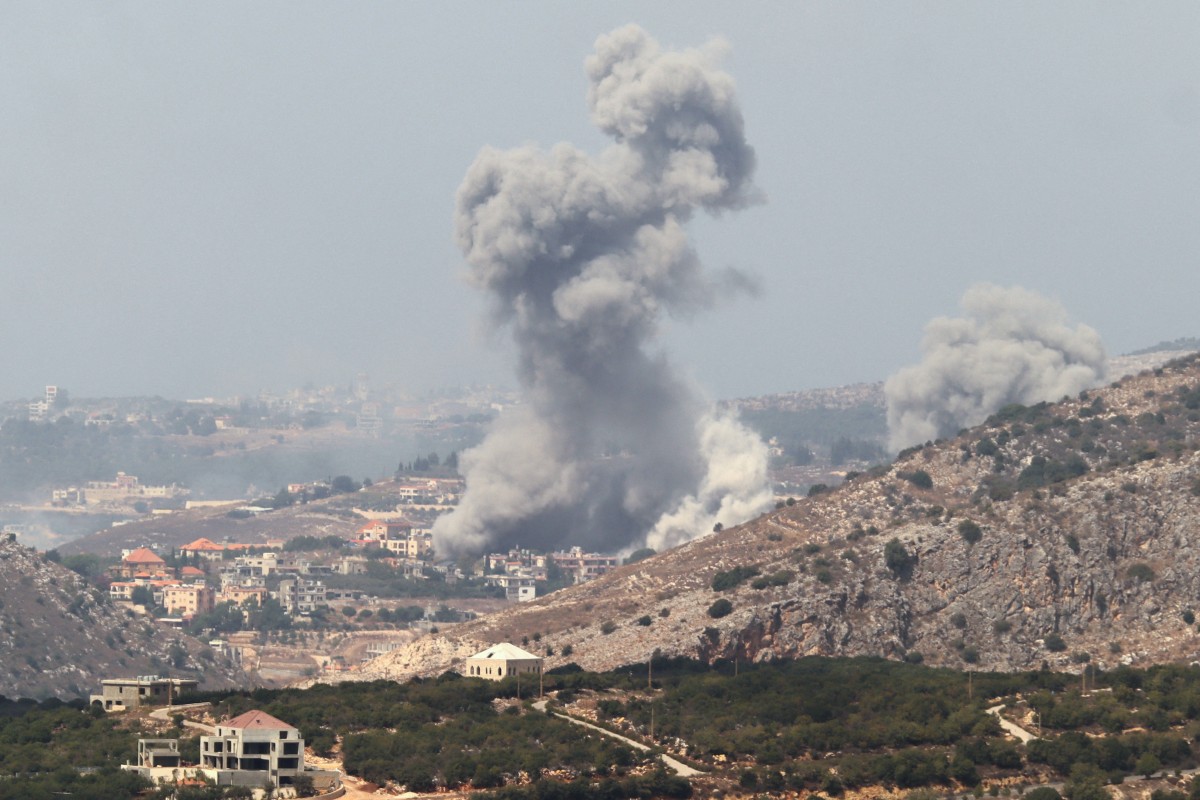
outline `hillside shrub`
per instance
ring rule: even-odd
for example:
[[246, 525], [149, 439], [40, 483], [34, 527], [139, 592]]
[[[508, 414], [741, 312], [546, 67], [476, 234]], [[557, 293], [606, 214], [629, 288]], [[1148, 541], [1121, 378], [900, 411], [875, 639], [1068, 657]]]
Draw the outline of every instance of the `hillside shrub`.
[[752, 589], [761, 590], [772, 587], [785, 586], [793, 580], [795, 573], [788, 570], [782, 570], [773, 573], [767, 576], [761, 576], [752, 581], [751, 585]]
[[1155, 574], [1151, 567], [1143, 562], [1138, 562], [1128, 567], [1126, 571], [1126, 577], [1141, 583], [1145, 583], [1153, 581]]
[[725, 617], [733, 611], [733, 605], [728, 599], [722, 598], [716, 601], [708, 608], [707, 612], [708, 616], [715, 619]]
[[1090, 470], [1087, 464], [1078, 454], [1073, 454], [1064, 462], [1046, 459], [1042, 456], [1035, 456], [1031, 459], [1030, 464], [1019, 473], [1017, 480], [1017, 490], [1023, 490], [1045, 486], [1081, 476]]
[[911, 472], [899, 472], [898, 476], [919, 488], [926, 489], [932, 489], [933, 483], [931, 476], [924, 470], [918, 469]]
[[908, 578], [916, 562], [916, 557], [909, 554], [907, 550], [898, 539], [893, 538], [884, 547], [884, 557], [885, 565], [896, 578]]
[[605, 620], [600, 627], [600, 632], [604, 635], [610, 634], [616, 630], [617, 626], [615, 622], [611, 620]]
[[1067, 645], [1059, 633], [1052, 633], [1044, 638], [1044, 645], [1047, 650], [1051, 652], [1061, 652], [1066, 650]]
[[987, 495], [989, 499], [995, 502], [1001, 502], [1009, 500], [1015, 495], [1015, 489], [1010, 481], [1002, 479], [997, 480], [989, 481], [987, 487]]
[[761, 574], [758, 566], [738, 566], [726, 571], [719, 572], [713, 577], [711, 585], [714, 591], [725, 591], [736, 587], [745, 581]]
[[959, 522], [957, 528], [958, 532], [967, 543], [973, 545], [982, 539], [982, 530], [978, 524], [971, 520], [966, 519]]
[[1043, 786], [1034, 789], [1024, 795], [1024, 800], [1063, 800], [1061, 795], [1055, 788], [1048, 786]]

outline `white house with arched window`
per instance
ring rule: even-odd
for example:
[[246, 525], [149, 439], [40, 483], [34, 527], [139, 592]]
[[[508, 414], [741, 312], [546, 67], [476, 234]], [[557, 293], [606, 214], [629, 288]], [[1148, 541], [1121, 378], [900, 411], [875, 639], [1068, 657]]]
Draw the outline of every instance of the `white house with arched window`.
[[509, 643], [499, 643], [470, 657], [465, 661], [464, 676], [477, 677], [498, 681], [508, 677], [527, 674], [540, 675], [543, 668], [543, 659]]

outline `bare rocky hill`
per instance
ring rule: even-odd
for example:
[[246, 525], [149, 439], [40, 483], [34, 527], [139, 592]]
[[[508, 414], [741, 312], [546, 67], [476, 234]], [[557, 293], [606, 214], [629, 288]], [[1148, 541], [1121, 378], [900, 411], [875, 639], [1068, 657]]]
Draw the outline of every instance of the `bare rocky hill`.
[[[352, 678], [400, 677], [441, 672], [486, 644], [507, 639], [551, 655], [550, 667], [573, 661], [596, 670], [645, 660], [651, 653], [760, 660], [805, 655], [876, 655], [982, 669], [1068, 668], [1089, 661], [1106, 666], [1200, 658], [1200, 385], [1200, 356], [1193, 355], [1057, 404], [1006, 408], [977, 429], [902, 454], [894, 464], [851, 478], [842, 486], [578, 586], [420, 640], [370, 663]], [[721, 617], [713, 602], [725, 599], [729, 610]]]
[[0, 694], [9, 697], [76, 697], [98, 692], [103, 678], [156, 674], [198, 679], [206, 688], [240, 685], [245, 677], [204, 644], [180, 631], [164, 628], [110, 602], [105, 592], [87, 584], [78, 574], [48, 561], [36, 551], [13, 542], [0, 542], [0, 666]]

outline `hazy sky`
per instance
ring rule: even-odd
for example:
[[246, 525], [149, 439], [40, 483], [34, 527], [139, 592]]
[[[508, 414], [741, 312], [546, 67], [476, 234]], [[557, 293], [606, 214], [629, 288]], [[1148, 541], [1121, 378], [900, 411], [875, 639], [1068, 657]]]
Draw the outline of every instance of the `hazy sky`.
[[1095, 326], [1113, 354], [1200, 330], [1200, 3], [800, 3], [660, 2], [46, 3], [0, 3], [0, 398], [33, 396], [54, 382], [79, 395], [219, 395], [350, 380], [358, 370], [416, 391], [472, 381], [515, 385], [506, 335], [490, 334], [452, 238], [453, 195], [480, 147], [569, 142], [595, 152], [607, 143], [587, 118], [583, 64], [598, 34], [635, 21], [666, 46], [698, 46], [724, 36], [766, 204], [718, 219], [698, 218], [690, 225], [699, 254], [711, 268], [734, 266], [758, 276], [763, 290], [665, 329], [661, 347], [715, 397], [728, 397], [880, 379], [917, 359], [922, 328], [932, 316], [957, 313], [957, 300], [972, 283], [1020, 284], [1062, 301], [1074, 319]]

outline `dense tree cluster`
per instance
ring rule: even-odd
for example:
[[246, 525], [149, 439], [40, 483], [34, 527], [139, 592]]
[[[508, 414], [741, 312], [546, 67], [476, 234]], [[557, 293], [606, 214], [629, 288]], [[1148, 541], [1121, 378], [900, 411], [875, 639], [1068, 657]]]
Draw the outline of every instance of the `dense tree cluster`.
[[[485, 788], [499, 787], [522, 771], [534, 779], [550, 768], [582, 776], [606, 777], [614, 767], [619, 775], [645, 758], [611, 739], [580, 734], [580, 729], [558, 718], [513, 705], [500, 712], [495, 701], [515, 697], [519, 688], [516, 679], [499, 682], [465, 679], [451, 672], [436, 680], [399, 684], [387, 681], [314, 687], [308, 690], [256, 691], [250, 693], [199, 695], [218, 701], [218, 715], [233, 715], [258, 707], [297, 726], [309, 745], [319, 753], [327, 753], [340, 736], [346, 770], [374, 782], [393, 781], [415, 791], [428, 791], [437, 786]], [[538, 689], [527, 681], [520, 689], [526, 697]]]
[[[1200, 667], [1178, 665], [1102, 672], [1088, 666], [1084, 677], [1094, 690], [1082, 693], [1079, 676], [1044, 671], [1010, 674], [964, 673], [872, 658], [840, 659], [808, 658], [792, 662], [755, 664], [655, 658], [654, 665], [636, 664], [604, 673], [589, 673], [572, 664], [547, 672], [544, 686], [564, 703], [592, 692], [602, 720], [626, 719], [637, 735], [648, 736], [652, 717], [656, 737], [686, 743], [691, 758], [714, 765], [727, 760], [744, 790], [756, 792], [800, 791], [836, 797], [846, 790], [873, 784], [901, 788], [978, 785], [982, 779], [1048, 768], [1067, 781], [1064, 794], [1072, 800], [1102, 800], [1103, 784], [1126, 776], [1193, 767], [1200, 730]], [[688, 797], [688, 782], [661, 773], [639, 774], [650, 758], [515, 701], [538, 690], [527, 679], [489, 682], [448, 673], [437, 679], [316, 686], [311, 689], [208, 693], [180, 699], [214, 701], [218, 718], [258, 707], [297, 726], [316, 752], [328, 755], [339, 740], [350, 773], [422, 792], [437, 788], [496, 789], [492, 800], [607, 800], [618, 797]], [[131, 758], [138, 731], [121, 727], [123, 718], [94, 712], [79, 702], [0, 701], [0, 797], [130, 797], [143, 787], [111, 768]], [[1034, 710], [1044, 737], [1023, 746], [1001, 737], [997, 720], [984, 710], [998, 697]], [[1155, 800], [1200, 800], [1200, 793], [1192, 794]], [[86, 775], [65, 765], [98, 767]], [[646, 694], [646, 678], [652, 672], [655, 692]], [[200, 788], [191, 800], [210, 798]]]

